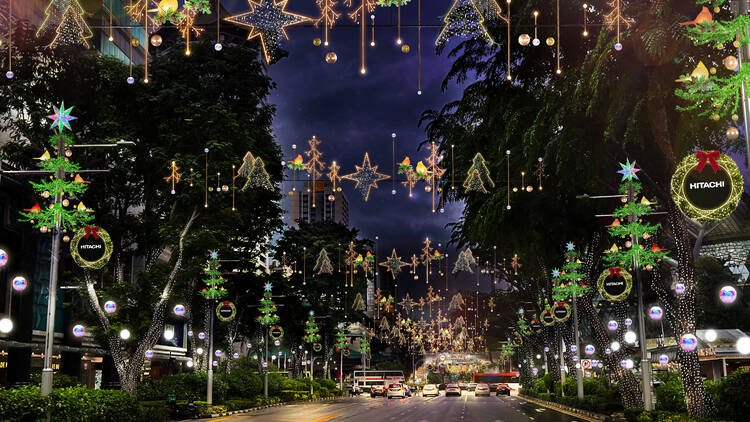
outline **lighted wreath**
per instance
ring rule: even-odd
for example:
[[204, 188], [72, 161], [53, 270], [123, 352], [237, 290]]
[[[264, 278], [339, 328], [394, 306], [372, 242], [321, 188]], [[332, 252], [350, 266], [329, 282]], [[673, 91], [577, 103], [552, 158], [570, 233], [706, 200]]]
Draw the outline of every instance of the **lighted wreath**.
[[[691, 219], [703, 222], [720, 220], [730, 215], [737, 207], [743, 192], [743, 178], [736, 163], [728, 156], [717, 151], [707, 152], [699, 151], [694, 155], [689, 155], [680, 162], [673, 175], [671, 182], [671, 195], [681, 212]], [[692, 203], [688, 198], [685, 191], [685, 179], [693, 169], [701, 173], [705, 171], [716, 173], [721, 170], [725, 171], [731, 184], [731, 190], [727, 198], [719, 205], [709, 208], [701, 208]]]
[[[276, 325], [271, 328], [271, 329], [269, 333], [270, 337], [275, 340], [279, 340], [284, 335], [284, 331], [282, 327], [277, 325]], [[274, 332], [278, 330], [278, 334]]]
[[[628, 297], [632, 288], [632, 275], [623, 268], [617, 267], [611, 267], [604, 270], [600, 275], [597, 281], [597, 287], [599, 292], [603, 298], [609, 301], [621, 301]], [[625, 283], [624, 290], [618, 294], [611, 294], [605, 290], [605, 281], [612, 276], [621, 277]]]
[[[236, 306], [231, 302], [227, 301], [223, 301], [218, 304], [216, 310], [216, 314], [219, 319], [224, 322], [231, 321], [235, 317], [236, 313]], [[228, 316], [223, 316], [220, 311], [223, 307], [229, 307], [231, 310], [231, 314]]]
[[[553, 326], [555, 323], [555, 319], [552, 313], [552, 309], [551, 308], [547, 308], [542, 312], [542, 316], [540, 319], [542, 323], [546, 326]], [[550, 317], [552, 318], [547, 318]]]
[[[571, 314], [571, 308], [569, 304], [564, 302], [558, 302], [554, 308], [553, 309], [553, 317], [555, 318], [556, 322], [560, 323], [564, 322], [568, 320]], [[558, 317], [557, 313], [554, 311], [557, 309], [562, 308], [561, 307], [565, 309], [566, 312], [564, 316], [562, 316]]]
[[[97, 227], [84, 227], [77, 231], [70, 243], [70, 252], [73, 259], [76, 264], [83, 268], [90, 269], [99, 269], [103, 267], [108, 263], [113, 251], [113, 244], [109, 235], [103, 228]], [[83, 239], [88, 240], [89, 238], [96, 239], [101, 239], [104, 245], [104, 252], [102, 256], [95, 260], [91, 261], [83, 258], [78, 251], [78, 246]]]

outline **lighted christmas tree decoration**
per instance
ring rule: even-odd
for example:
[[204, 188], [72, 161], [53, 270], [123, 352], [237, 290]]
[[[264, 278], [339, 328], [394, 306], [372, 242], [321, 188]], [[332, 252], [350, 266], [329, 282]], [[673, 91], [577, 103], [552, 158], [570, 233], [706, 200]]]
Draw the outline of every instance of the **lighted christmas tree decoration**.
[[206, 286], [198, 293], [206, 299], [220, 299], [226, 296], [228, 293], [222, 285], [227, 281], [222, 277], [222, 273], [219, 269], [219, 256], [217, 251], [212, 251], [209, 256], [207, 267], [203, 270], [207, 278], [203, 279], [203, 282]]
[[410, 265], [400, 259], [402, 258], [397, 255], [395, 248], [394, 248], [390, 257], [389, 257], [383, 262], [379, 263], [379, 265], [385, 267], [391, 274], [394, 281], [398, 275], [401, 271], [401, 268]]
[[479, 6], [477, 0], [454, 0], [451, 6], [445, 15], [443, 20], [444, 22], [438, 35], [435, 41], [435, 46], [440, 46], [455, 36], [468, 38], [477, 37], [491, 44], [495, 42], [485, 27], [485, 19]]
[[[60, 107], [53, 107], [55, 113], [47, 117], [53, 121], [50, 128], [55, 132], [50, 137], [48, 142], [51, 148], [56, 152], [56, 156], [52, 157], [47, 150], [40, 158], [39, 168], [52, 174], [51, 178], [46, 177], [38, 182], [30, 182], [34, 190], [45, 199], [49, 198], [53, 201], [49, 206], [41, 207], [38, 203], [30, 208], [21, 211], [19, 221], [30, 223], [44, 233], [56, 227], [64, 231], [74, 231], [94, 220], [93, 212], [80, 203], [75, 207], [69, 206], [70, 202], [66, 195], [80, 198], [87, 189], [87, 184], [82, 178], [76, 177], [68, 181], [66, 174], [76, 174], [81, 170], [78, 165], [65, 156], [64, 151], [69, 150], [74, 143], [72, 137], [64, 132], [65, 128], [71, 130], [70, 121], [77, 119], [70, 114], [74, 107], [66, 108], [63, 101]], [[58, 178], [59, 173], [64, 176]]]
[[291, 26], [312, 20], [308, 17], [286, 11], [287, 0], [276, 1], [272, 0], [247, 0], [250, 8], [248, 12], [228, 17], [224, 19], [233, 24], [249, 28], [248, 40], [258, 38], [260, 42], [265, 61], [270, 64], [274, 62], [279, 52], [281, 42], [285, 39], [289, 39], [286, 29]]
[[472, 266], [476, 264], [476, 261], [470, 249], [466, 248], [464, 251], [460, 252], [453, 269], [452, 272], [454, 274], [460, 271], [466, 271], [470, 273], [474, 272]]
[[45, 16], [36, 33], [37, 37], [52, 37], [48, 47], [54, 48], [63, 45], [77, 45], [86, 48], [90, 47], [88, 40], [94, 35], [85, 20], [85, 12], [78, 0], [50, 0], [44, 12]]
[[371, 351], [370, 343], [368, 337], [368, 332], [364, 330], [363, 335], [360, 339], [360, 351], [361, 353], [364, 357], [369, 359]]
[[332, 265], [325, 248], [322, 248], [317, 258], [316, 263], [313, 269], [317, 275], [326, 274], [332, 274], [333, 270]]
[[457, 293], [452, 297], [448, 307], [448, 311], [461, 310], [463, 309], [465, 303], [463, 298], [460, 292], [458, 293]]
[[266, 172], [264, 161], [259, 157], [254, 157], [252, 153], [248, 151], [243, 158], [243, 160], [234, 178], [241, 177], [247, 178], [243, 186], [240, 190], [244, 191], [250, 188], [255, 188], [273, 190], [274, 187], [269, 174]]
[[463, 184], [466, 193], [471, 192], [488, 193], [487, 187], [491, 188], [495, 186], [494, 182], [493, 182], [485, 160], [481, 153], [477, 153], [474, 157], [471, 165], [467, 172], [467, 177]]
[[322, 338], [319, 332], [320, 331], [317, 323], [315, 320], [314, 312], [311, 311], [305, 326], [303, 340], [304, 341], [309, 344], [312, 343], [319, 343]]
[[[321, 142], [313, 135], [311, 139], [308, 140], [309, 150], [304, 152], [305, 156], [309, 157], [309, 160], [304, 164], [307, 171], [312, 177], [312, 187], [313, 191], [316, 189], [316, 182], [325, 170], [326, 164], [321, 160], [322, 154], [317, 147]], [[312, 207], [316, 206], [315, 200], [316, 196], [313, 192], [312, 199]]]
[[352, 305], [352, 309], [355, 311], [362, 312], [366, 310], [366, 306], [362, 296], [361, 293], [358, 292], [356, 295]]
[[427, 164], [423, 172], [419, 167], [419, 162], [416, 170], [418, 174], [422, 173], [426, 181], [429, 176], [429, 181], [430, 185], [425, 187], [427, 191], [432, 193], [432, 212], [436, 212], [436, 204], [437, 184], [445, 171], [445, 169], [439, 166], [443, 159], [443, 156], [439, 154], [439, 147], [433, 140], [427, 148], [429, 152], [429, 154], [424, 160]]
[[355, 164], [356, 172], [342, 176], [345, 179], [355, 182], [355, 189], [362, 195], [365, 202], [368, 200], [372, 188], [378, 188], [377, 182], [387, 180], [390, 176], [377, 172], [378, 166], [372, 166], [370, 162], [369, 154], [365, 153], [361, 167], [356, 165]]
[[335, 347], [337, 351], [342, 351], [348, 348], [348, 341], [345, 328], [345, 323], [339, 323], [337, 327]]
[[272, 297], [272, 291], [273, 285], [268, 281], [264, 286], [263, 296], [260, 302], [259, 310], [261, 314], [255, 320], [264, 327], [267, 327], [278, 323], [280, 319], [276, 314], [277, 308]]
[[552, 298], [556, 301], [564, 301], [572, 295], [580, 296], [591, 290], [590, 286], [586, 285], [583, 281], [586, 275], [580, 272], [583, 265], [579, 255], [575, 249], [575, 244], [572, 242], [567, 242], [565, 249], [565, 262], [558, 278], [559, 284], [555, 285], [552, 290]]

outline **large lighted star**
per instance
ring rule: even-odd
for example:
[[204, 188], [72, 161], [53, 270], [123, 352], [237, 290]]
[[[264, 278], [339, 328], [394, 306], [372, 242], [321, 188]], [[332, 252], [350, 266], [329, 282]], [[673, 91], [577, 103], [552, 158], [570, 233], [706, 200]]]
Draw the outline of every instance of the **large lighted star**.
[[636, 173], [641, 170], [635, 167], [636, 161], [632, 163], [629, 162], [629, 159], [626, 159], [626, 164], [619, 163], [622, 169], [616, 172], [623, 175], [621, 181], [625, 181], [626, 180], [631, 181], [634, 179], [638, 180], [638, 177]]
[[259, 38], [266, 62], [270, 64], [277, 54], [279, 49], [279, 45], [282, 39], [289, 39], [286, 29], [287, 27], [311, 20], [311, 18], [285, 11], [287, 0], [276, 1], [272, 0], [247, 0], [251, 11], [225, 18], [228, 22], [251, 29], [247, 39]]
[[47, 118], [53, 120], [50, 129], [54, 129], [57, 128], [60, 133], [66, 128], [72, 130], [69, 122], [78, 118], [70, 115], [73, 107], [66, 109], [63, 101], [59, 108], [53, 105], [53, 109], [55, 114], [47, 116]]
[[379, 263], [380, 266], [386, 267], [388, 271], [392, 274], [394, 281], [396, 277], [400, 272], [402, 267], [410, 265], [407, 263], [402, 261], [400, 257], [396, 255], [396, 251], [394, 248], [390, 257], [383, 262]]
[[575, 244], [572, 242], [568, 242], [566, 245], [566, 250], [569, 251], [573, 251], [575, 248]]
[[268, 292], [272, 290], [272, 283], [268, 282], [264, 284], [264, 291]]
[[370, 162], [369, 153], [365, 153], [362, 164], [361, 166], [354, 165], [357, 171], [354, 173], [343, 176], [343, 179], [351, 180], [355, 182], [355, 188], [363, 197], [366, 202], [369, 198], [371, 188], [378, 188], [377, 182], [388, 179], [390, 176], [377, 172], [378, 166], [372, 166]]
[[219, 256], [218, 251], [214, 250], [215, 251], [211, 251], [210, 256], [211, 259], [215, 260], [219, 258]]
[[556, 268], [552, 270], [551, 274], [553, 278], [557, 278], [560, 277], [560, 271]]

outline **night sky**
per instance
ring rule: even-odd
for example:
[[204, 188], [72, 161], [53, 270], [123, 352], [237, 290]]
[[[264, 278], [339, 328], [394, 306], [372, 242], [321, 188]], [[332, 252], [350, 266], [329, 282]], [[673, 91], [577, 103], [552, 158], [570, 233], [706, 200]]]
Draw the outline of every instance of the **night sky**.
[[[422, 23], [436, 27], [422, 29], [422, 95], [417, 95], [417, 28], [402, 28], [402, 38], [412, 49], [405, 55], [395, 43], [397, 36], [395, 27], [376, 27], [396, 23], [396, 8], [376, 8], [375, 48], [370, 48], [369, 15], [367, 41], [367, 75], [359, 75], [360, 29], [352, 25], [340, 3], [337, 9], [343, 15], [330, 33], [330, 50], [336, 52], [339, 60], [334, 64], [327, 64], [324, 59], [326, 48], [313, 46], [314, 37], [323, 38], [323, 30], [304, 26], [289, 28], [290, 40], [281, 46], [290, 54], [270, 67], [270, 75], [277, 85], [269, 100], [277, 107], [273, 130], [287, 160], [307, 149], [307, 141], [313, 134], [323, 142], [320, 147], [325, 163], [335, 161], [342, 166], [341, 174], [355, 172], [354, 165], [360, 165], [365, 152], [369, 152], [372, 164], [380, 166], [378, 171], [391, 175], [391, 134], [396, 132], [396, 163], [408, 155], [414, 165], [428, 155], [425, 148], [417, 150], [420, 143], [426, 139], [423, 129], [418, 126], [420, 114], [427, 109], [438, 109], [448, 102], [460, 97], [463, 88], [452, 83], [445, 92], [441, 92], [441, 84], [451, 65], [446, 53], [436, 55], [434, 41], [444, 14], [452, 4], [448, 0], [422, 1]], [[414, 196], [409, 199], [407, 188], [397, 184], [395, 197], [391, 193], [391, 180], [379, 182], [379, 189], [371, 191], [368, 203], [353, 189], [354, 182], [343, 181], [342, 186], [349, 201], [351, 226], [358, 228], [363, 236], [373, 239], [378, 236], [379, 262], [394, 248], [405, 262], [414, 253], [418, 254], [425, 236], [442, 245], [442, 253], [451, 234], [444, 225], [459, 219], [462, 208], [460, 204], [447, 204], [444, 213], [431, 213], [431, 194], [424, 191], [424, 182], [415, 187]], [[312, 0], [289, 0], [286, 10], [308, 16], [315, 16], [319, 13]], [[399, 296], [406, 285], [413, 294], [421, 294], [424, 288], [423, 274], [418, 281], [410, 280], [408, 272], [399, 278]], [[413, 0], [402, 8], [402, 24], [417, 24], [417, 1]], [[225, 5], [233, 13], [246, 11], [244, 0]], [[455, 257], [455, 250], [449, 250], [451, 265]], [[482, 284], [485, 290], [490, 287], [486, 279]], [[449, 166], [450, 158], [446, 156], [444, 162]], [[391, 277], [383, 270], [381, 277]], [[460, 286], [455, 282], [450, 289]]]

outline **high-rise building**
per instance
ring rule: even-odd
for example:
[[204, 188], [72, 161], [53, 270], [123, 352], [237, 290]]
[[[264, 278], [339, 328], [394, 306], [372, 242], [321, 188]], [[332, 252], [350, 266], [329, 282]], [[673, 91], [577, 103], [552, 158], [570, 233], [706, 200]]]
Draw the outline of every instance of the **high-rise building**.
[[332, 184], [326, 181], [319, 181], [314, 184], [314, 191], [312, 183], [306, 183], [304, 187], [289, 197], [289, 208], [288, 212], [290, 217], [289, 226], [298, 228], [298, 220], [309, 222], [330, 221], [344, 225], [349, 227], [349, 206], [347, 196], [341, 191], [334, 191]]

